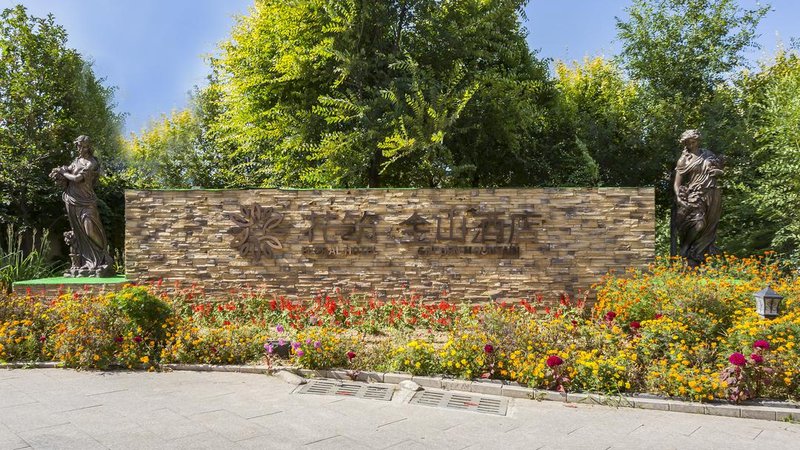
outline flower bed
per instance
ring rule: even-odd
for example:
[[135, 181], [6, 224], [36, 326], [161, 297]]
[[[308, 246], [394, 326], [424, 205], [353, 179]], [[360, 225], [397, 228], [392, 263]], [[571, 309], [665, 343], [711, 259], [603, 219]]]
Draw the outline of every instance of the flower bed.
[[[596, 286], [597, 300], [593, 307], [565, 298], [547, 306], [541, 301], [474, 305], [443, 301], [427, 304], [416, 298], [381, 301], [371, 298], [320, 297], [303, 303], [246, 292], [233, 292], [227, 300], [213, 302], [190, 290], [167, 296], [156, 287], [127, 287], [118, 292], [97, 296], [76, 293], [45, 299], [28, 296], [9, 296], [0, 302], [0, 361], [60, 361], [71, 367], [97, 368], [146, 366], [154, 369], [169, 363], [206, 364], [277, 363], [279, 350], [287, 349], [292, 364], [309, 369], [343, 368], [352, 371], [405, 372], [417, 375], [440, 374], [465, 379], [486, 378], [516, 381], [533, 388], [604, 393], [645, 392], [698, 401], [725, 399], [736, 402], [758, 397], [796, 400], [800, 395], [800, 355], [795, 342], [800, 333], [799, 282], [765, 259], [715, 259], [699, 271], [689, 272], [668, 261], [659, 263], [646, 272], [630, 272], [620, 276], [607, 276]], [[762, 319], [754, 312], [752, 294], [768, 283], [786, 297], [783, 316], [773, 320]]]

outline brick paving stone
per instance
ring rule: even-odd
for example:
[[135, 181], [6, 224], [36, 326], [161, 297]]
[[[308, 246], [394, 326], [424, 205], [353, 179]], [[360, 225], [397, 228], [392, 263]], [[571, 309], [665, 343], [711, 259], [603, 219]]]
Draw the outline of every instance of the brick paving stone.
[[68, 423], [52, 426], [24, 431], [18, 434], [29, 446], [35, 449], [74, 449], [78, 450], [89, 449], [101, 449], [105, 448], [99, 441]]
[[0, 393], [8, 393], [5, 406], [0, 406], [0, 447], [145, 449], [178, 448], [300, 448], [305, 446], [321, 448], [502, 448], [506, 449], [571, 448], [603, 449], [614, 448], [796, 448], [800, 438], [800, 425], [782, 422], [583, 404], [568, 404], [511, 398], [507, 417], [413, 405], [398, 401], [386, 402], [345, 397], [295, 394], [294, 387], [270, 376], [242, 373], [184, 372], [160, 373], [128, 372], [80, 372], [59, 369], [13, 370], [0, 372]]

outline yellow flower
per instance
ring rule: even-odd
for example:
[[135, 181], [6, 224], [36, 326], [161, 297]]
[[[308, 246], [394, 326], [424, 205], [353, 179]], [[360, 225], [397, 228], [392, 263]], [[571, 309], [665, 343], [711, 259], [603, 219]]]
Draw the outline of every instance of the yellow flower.
[[149, 362], [149, 358], [148, 356], [144, 356], [140, 358], [140, 360], [143, 364], [147, 364]]

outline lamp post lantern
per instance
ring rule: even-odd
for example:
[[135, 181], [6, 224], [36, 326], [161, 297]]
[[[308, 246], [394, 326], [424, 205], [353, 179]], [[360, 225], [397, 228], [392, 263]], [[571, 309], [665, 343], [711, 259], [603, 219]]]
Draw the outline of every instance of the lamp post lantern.
[[768, 284], [767, 287], [755, 293], [754, 294], [756, 305], [756, 312], [763, 318], [774, 318], [780, 316], [780, 305], [783, 297], [773, 290]]

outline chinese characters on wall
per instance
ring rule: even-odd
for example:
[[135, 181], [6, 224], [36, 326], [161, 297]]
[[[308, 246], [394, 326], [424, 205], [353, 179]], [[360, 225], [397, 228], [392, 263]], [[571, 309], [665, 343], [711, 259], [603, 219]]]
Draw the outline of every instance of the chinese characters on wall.
[[[473, 208], [455, 208], [430, 214], [414, 211], [403, 219], [388, 220], [371, 211], [320, 212], [314, 211], [300, 214], [303, 223], [291, 224], [287, 214], [278, 213], [275, 209], [255, 204], [241, 207], [242, 214], [233, 214], [226, 216], [237, 226], [228, 231], [234, 236], [230, 247], [239, 250], [241, 256], [256, 259], [268, 257], [279, 251], [287, 251], [284, 244], [291, 234], [301, 230], [299, 240], [302, 245], [302, 254], [307, 257], [328, 258], [362, 256], [374, 256], [377, 252], [376, 244], [383, 240], [403, 246], [407, 246], [419, 256], [455, 256], [470, 255], [503, 258], [520, 258], [520, 234], [531, 230], [531, 220], [539, 216], [531, 211], [513, 213], [480, 211]], [[282, 234], [277, 229], [279, 225], [284, 225]]]

